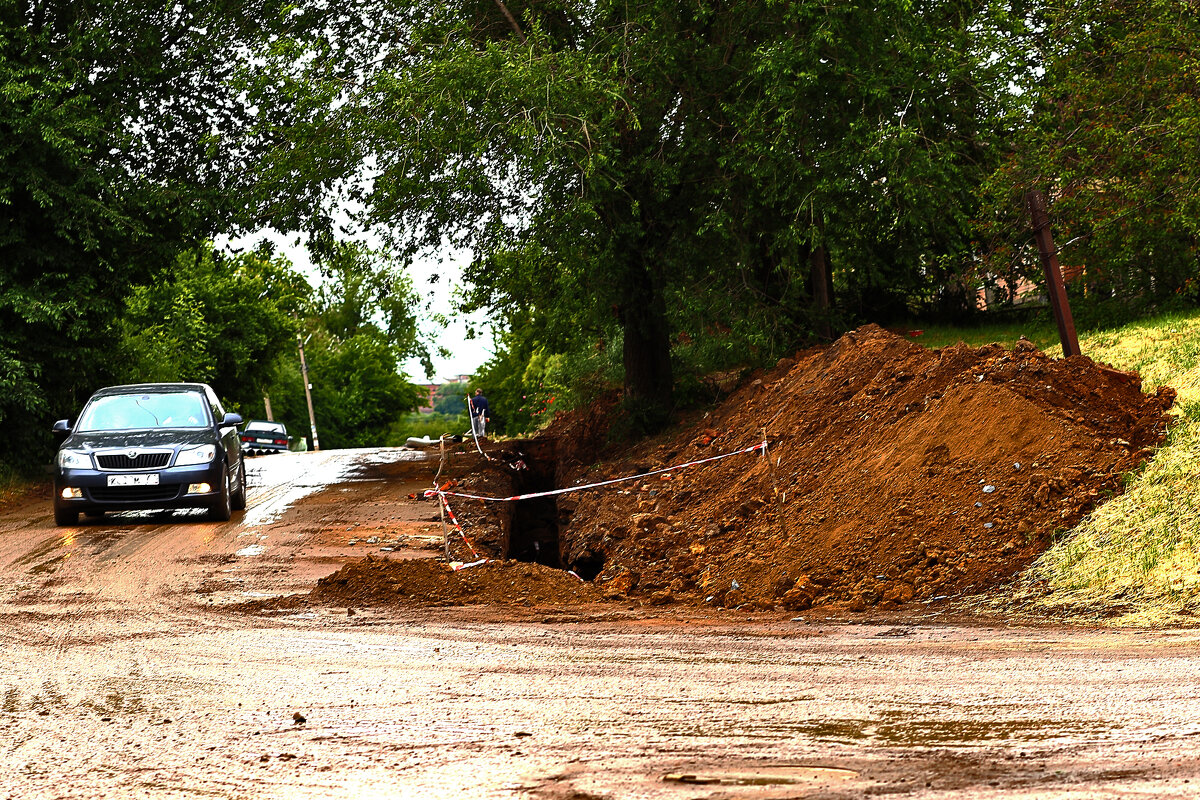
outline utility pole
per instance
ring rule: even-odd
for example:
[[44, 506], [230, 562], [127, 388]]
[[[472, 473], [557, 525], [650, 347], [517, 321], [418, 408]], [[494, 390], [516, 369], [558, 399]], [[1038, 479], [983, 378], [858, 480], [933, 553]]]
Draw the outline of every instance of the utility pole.
[[304, 383], [314, 451], [319, 450], [319, 443], [311, 394], [311, 387], [303, 348], [304, 342], [301, 337], [301, 333], [297, 333], [297, 342], [302, 371], [302, 378]]
[[267, 421], [274, 421], [273, 419], [272, 408], [270, 403], [270, 399], [268, 394], [264, 393], [263, 400], [264, 398], [264, 402], [266, 417]]
[[1065, 288], [1064, 282], [1053, 243], [1045, 200], [1041, 192], [1035, 190], [1027, 193], [1025, 199], [1030, 212], [1032, 225], [1047, 283], [1047, 289], [1060, 336], [1064, 357], [1081, 354], [1080, 348]]

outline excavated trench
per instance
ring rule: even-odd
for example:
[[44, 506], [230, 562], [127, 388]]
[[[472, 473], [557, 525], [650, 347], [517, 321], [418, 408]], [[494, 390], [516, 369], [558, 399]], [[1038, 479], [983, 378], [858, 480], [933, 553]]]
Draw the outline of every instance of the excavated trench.
[[[507, 533], [504, 557], [570, 571], [590, 584], [607, 566], [604, 554], [595, 549], [585, 549], [569, 561], [564, 556], [561, 537], [569, 528], [579, 495], [567, 493], [518, 501], [510, 505], [510, 516], [504, 522]], [[515, 494], [535, 494], [559, 489], [559, 461], [556, 440], [548, 438], [519, 442], [519, 460], [509, 465], [515, 467], [513, 485]]]
[[[511, 505], [511, 516], [506, 525], [508, 532], [506, 554], [507, 558], [563, 569], [559, 543], [560, 519], [557, 495], [517, 501]], [[555, 489], [556, 466], [553, 442], [528, 441], [521, 443], [520, 456], [514, 474], [514, 491], [519, 495], [547, 492]]]

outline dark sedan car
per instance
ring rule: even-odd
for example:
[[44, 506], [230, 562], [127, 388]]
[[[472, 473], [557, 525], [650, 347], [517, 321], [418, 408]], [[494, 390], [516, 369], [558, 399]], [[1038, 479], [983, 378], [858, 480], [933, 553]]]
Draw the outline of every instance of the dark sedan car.
[[242, 446], [245, 452], [250, 455], [259, 455], [280, 452], [286, 452], [289, 448], [290, 438], [284, 424], [278, 422], [262, 420], [252, 420], [246, 423], [241, 435]]
[[233, 511], [246, 507], [246, 474], [237, 425], [242, 422], [240, 415], [226, 413], [211, 387], [201, 383], [163, 383], [109, 387], [96, 392], [85, 405], [73, 427], [67, 419], [55, 423], [54, 431], [68, 434], [59, 447], [53, 467], [55, 489], [54, 502], [55, 521], [59, 526], [77, 524], [79, 512], [99, 517], [106, 511], [189, 508], [207, 508], [211, 520], [227, 521]]

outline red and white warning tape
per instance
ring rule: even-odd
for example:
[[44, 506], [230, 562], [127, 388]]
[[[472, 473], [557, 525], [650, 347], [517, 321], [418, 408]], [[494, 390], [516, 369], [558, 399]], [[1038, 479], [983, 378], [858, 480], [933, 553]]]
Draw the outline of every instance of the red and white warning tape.
[[463, 493], [447, 492], [437, 487], [424, 491], [425, 498], [437, 496], [445, 503], [445, 497], [450, 496], [497, 502], [524, 500], [581, 491], [632, 480], [643, 479], [650, 476], [674, 471], [734, 456], [761, 450], [765, 453], [768, 445], [767, 441], [763, 441], [750, 447], [712, 457], [634, 475], [583, 485], [561, 489], [526, 494], [508, 497], [490, 497]]
[[426, 492], [426, 497], [432, 496], [431, 492], [438, 495], [441, 502], [446, 512], [463, 541], [474, 556], [478, 559], [482, 558], [472, 545], [461, 525], [457, 519], [444, 495], [445, 493], [434, 490], [430, 490]]

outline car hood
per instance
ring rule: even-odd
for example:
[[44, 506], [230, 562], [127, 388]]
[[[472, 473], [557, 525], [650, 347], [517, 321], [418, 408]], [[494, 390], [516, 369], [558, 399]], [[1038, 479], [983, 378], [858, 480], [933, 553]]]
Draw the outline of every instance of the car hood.
[[146, 431], [94, 431], [73, 433], [65, 439], [60, 448], [90, 451], [117, 448], [146, 448], [167, 449], [194, 445], [213, 444], [217, 442], [215, 431], [208, 428], [190, 428], [186, 429], [158, 429]]

